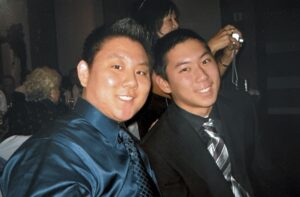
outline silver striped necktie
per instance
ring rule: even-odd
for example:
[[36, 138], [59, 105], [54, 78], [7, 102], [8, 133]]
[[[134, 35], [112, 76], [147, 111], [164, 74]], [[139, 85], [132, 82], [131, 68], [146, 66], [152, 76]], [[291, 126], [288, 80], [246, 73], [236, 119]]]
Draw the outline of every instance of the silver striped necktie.
[[231, 188], [233, 193], [235, 197], [250, 197], [250, 196], [246, 190], [238, 183], [232, 175], [231, 172], [231, 165], [229, 156], [228, 151], [225, 144], [223, 140], [217, 133], [215, 128], [213, 124], [213, 121], [210, 117], [209, 120], [203, 124], [204, 131], [208, 134], [209, 138], [207, 149], [215, 161], [217, 165], [222, 172], [226, 180], [231, 183]]

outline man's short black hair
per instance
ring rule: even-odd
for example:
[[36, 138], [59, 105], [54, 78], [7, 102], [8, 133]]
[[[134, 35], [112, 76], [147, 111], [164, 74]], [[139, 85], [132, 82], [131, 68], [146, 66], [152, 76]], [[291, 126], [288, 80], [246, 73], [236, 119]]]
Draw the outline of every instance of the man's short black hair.
[[189, 39], [194, 39], [204, 44], [205, 48], [210, 52], [211, 52], [210, 48], [209, 48], [205, 39], [200, 36], [200, 35], [193, 31], [188, 29], [181, 28], [176, 30], [175, 30], [165, 35], [165, 36], [158, 40], [154, 48], [154, 58], [155, 56], [153, 69], [156, 74], [160, 76], [166, 80], [168, 79], [167, 76], [166, 72], [167, 64], [166, 56], [168, 52], [178, 44], [179, 44]]
[[126, 37], [141, 44], [145, 50], [148, 56], [150, 69], [152, 69], [152, 55], [150, 42], [150, 38], [148, 34], [141, 25], [134, 20], [130, 18], [125, 18], [120, 20], [119, 20], [114, 23], [108, 25], [104, 25], [97, 28], [90, 33], [86, 39], [84, 43], [82, 54], [82, 60], [86, 61], [89, 66], [91, 66], [96, 55], [98, 51], [100, 51], [105, 41], [112, 38], [119, 37]]

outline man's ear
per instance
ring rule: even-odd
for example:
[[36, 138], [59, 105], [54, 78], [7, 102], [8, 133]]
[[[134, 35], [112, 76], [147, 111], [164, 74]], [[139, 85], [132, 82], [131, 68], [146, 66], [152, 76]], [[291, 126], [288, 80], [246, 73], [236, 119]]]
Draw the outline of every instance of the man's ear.
[[166, 93], [169, 94], [171, 93], [171, 89], [169, 84], [167, 80], [164, 79], [160, 76], [156, 74], [155, 74], [154, 78], [156, 83], [161, 90]]
[[77, 66], [77, 70], [78, 76], [80, 82], [83, 87], [86, 87], [88, 81], [89, 75], [89, 67], [87, 63], [85, 61], [81, 60], [78, 64]]

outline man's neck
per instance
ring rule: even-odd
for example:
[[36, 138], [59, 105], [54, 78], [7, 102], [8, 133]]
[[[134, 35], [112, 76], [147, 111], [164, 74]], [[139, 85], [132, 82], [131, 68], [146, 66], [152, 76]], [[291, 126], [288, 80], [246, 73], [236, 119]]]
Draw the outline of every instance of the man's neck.
[[195, 108], [186, 106], [176, 102], [175, 100], [176, 105], [184, 110], [197, 116], [199, 116], [204, 118], [208, 118], [211, 112], [213, 107], [212, 106], [205, 108]]

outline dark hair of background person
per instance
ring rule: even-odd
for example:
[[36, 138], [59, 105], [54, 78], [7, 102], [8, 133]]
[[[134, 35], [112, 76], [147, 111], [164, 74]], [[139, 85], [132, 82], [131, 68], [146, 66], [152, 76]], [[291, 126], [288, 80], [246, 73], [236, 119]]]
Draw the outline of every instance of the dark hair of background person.
[[178, 44], [183, 42], [189, 39], [195, 39], [202, 43], [203, 43], [204, 47], [211, 53], [211, 51], [205, 39], [203, 38], [195, 32], [191, 30], [182, 28], [173, 31], [164, 36], [160, 39], [159, 39], [154, 47], [155, 54], [154, 55], [155, 64], [154, 64], [153, 68], [156, 73], [162, 77], [167, 80], [166, 68], [167, 66], [166, 58], [165, 57], [168, 52]]
[[94, 30], [86, 39], [83, 48], [82, 55], [82, 59], [87, 62], [89, 66], [92, 64], [96, 54], [101, 48], [106, 40], [116, 37], [126, 37], [141, 44], [145, 50], [148, 56], [150, 68], [152, 67], [152, 54], [150, 44], [150, 39], [149, 35], [140, 24], [139, 24], [133, 19], [128, 17], [118, 21], [112, 25], [106, 26], [102, 26]]
[[24, 33], [23, 25], [20, 23], [16, 24], [12, 24], [8, 29], [7, 32], [6, 40], [10, 46], [14, 53], [20, 60], [21, 72], [21, 77], [20, 75], [21, 81], [21, 83], [25, 80], [27, 72], [27, 58], [26, 45], [24, 39], [25, 34]]
[[82, 88], [81, 84], [79, 80], [77, 72], [77, 68], [75, 67], [74, 67], [70, 69], [67, 75], [64, 75], [62, 78], [61, 86], [62, 92], [65, 90], [71, 90], [74, 84], [75, 85], [79, 87]]
[[168, 0], [138, 0], [133, 6], [131, 13], [131, 17], [134, 19], [144, 27], [150, 34], [152, 39], [152, 43], [156, 42], [158, 38], [157, 32], [159, 32], [161, 27], [162, 26], [164, 17], [168, 15], [173, 12], [176, 16], [178, 20], [180, 14], [178, 9], [177, 7], [172, 1]]
[[16, 87], [16, 83], [14, 77], [10, 75], [4, 75], [1, 80], [2, 87], [1, 87], [5, 95], [7, 100], [7, 103], [9, 106], [12, 101], [12, 94], [14, 91]]

